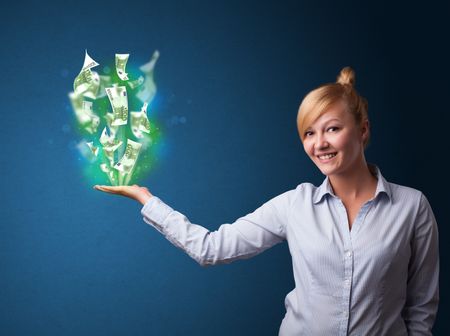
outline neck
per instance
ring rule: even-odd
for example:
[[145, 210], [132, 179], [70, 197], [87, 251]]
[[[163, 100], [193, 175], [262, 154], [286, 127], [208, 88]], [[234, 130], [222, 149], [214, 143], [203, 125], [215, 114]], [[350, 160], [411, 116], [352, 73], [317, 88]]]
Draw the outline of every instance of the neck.
[[368, 165], [364, 159], [360, 164], [354, 166], [343, 174], [333, 174], [328, 177], [335, 195], [339, 197], [340, 199], [353, 200], [363, 197], [371, 197], [375, 194], [377, 182], [377, 178], [370, 172]]

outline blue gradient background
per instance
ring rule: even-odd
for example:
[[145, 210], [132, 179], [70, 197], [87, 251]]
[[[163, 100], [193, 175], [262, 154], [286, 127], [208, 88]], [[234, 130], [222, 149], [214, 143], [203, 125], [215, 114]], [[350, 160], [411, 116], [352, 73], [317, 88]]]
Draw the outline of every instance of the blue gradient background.
[[368, 161], [378, 164], [387, 180], [421, 189], [430, 201], [439, 224], [441, 247], [441, 303], [434, 335], [449, 335], [448, 246], [448, 166], [444, 161], [448, 148], [448, 96], [449, 92], [448, 5], [431, 1], [414, 6], [407, 2], [393, 6], [387, 2], [311, 2], [289, 1], [253, 2], [231, 1], [113, 1], [13, 2], [1, 5], [1, 117], [0, 270], [0, 335], [276, 335], [284, 313], [284, 297], [294, 286], [287, 243], [281, 244], [252, 259], [204, 269], [142, 221], [139, 203], [94, 191], [83, 176], [78, 155], [71, 144], [79, 137], [70, 127], [73, 116], [66, 97], [82, 65], [85, 48], [99, 63], [112, 61], [115, 53], [131, 53], [130, 63], [138, 65], [148, 61], [155, 48], [161, 53], [154, 75], [159, 89], [155, 107], [166, 139], [159, 163], [142, 183], [163, 200], [195, 221], [211, 229], [249, 213], [270, 198], [307, 181], [320, 184], [324, 177], [307, 158], [298, 139], [295, 121], [298, 106], [305, 94], [322, 83], [334, 81], [341, 67], [351, 65], [357, 73], [357, 89], [368, 99], [373, 141], [367, 151]]

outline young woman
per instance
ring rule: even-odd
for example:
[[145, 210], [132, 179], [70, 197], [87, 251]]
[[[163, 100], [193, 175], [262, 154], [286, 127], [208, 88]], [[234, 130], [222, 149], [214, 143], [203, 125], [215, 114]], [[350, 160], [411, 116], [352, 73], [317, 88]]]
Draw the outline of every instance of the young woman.
[[306, 153], [326, 177], [319, 187], [306, 182], [270, 200], [252, 213], [238, 219], [233, 224], [223, 224], [214, 232], [193, 223], [152, 194], [143, 186], [94, 186], [99, 190], [132, 198], [144, 205], [141, 212], [146, 222], [156, 228], [172, 243], [183, 250], [202, 265], [213, 265], [251, 257], [282, 241], [287, 240], [292, 259], [296, 287], [285, 298], [286, 314], [281, 324], [279, 335], [375, 335], [430, 335], [437, 311], [439, 298], [439, 274], [438, 229], [432, 210], [425, 196], [418, 190], [388, 182], [377, 166], [366, 162], [364, 154], [370, 134], [366, 100], [354, 89], [354, 71], [347, 66], [341, 71], [336, 83], [325, 84], [309, 93], [301, 103], [297, 119], [298, 130]]

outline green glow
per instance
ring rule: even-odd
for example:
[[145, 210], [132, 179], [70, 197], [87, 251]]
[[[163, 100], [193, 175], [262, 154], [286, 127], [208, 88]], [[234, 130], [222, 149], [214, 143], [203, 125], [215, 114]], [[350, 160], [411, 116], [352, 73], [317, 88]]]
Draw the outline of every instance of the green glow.
[[[78, 149], [80, 150], [83, 173], [89, 184], [129, 184], [140, 183], [158, 163], [158, 153], [160, 152], [163, 139], [160, 122], [154, 118], [155, 111], [152, 106], [152, 98], [148, 101], [147, 116], [150, 123], [150, 133], [141, 132], [137, 134], [131, 130], [130, 112], [141, 110], [143, 103], [136, 95], [143, 88], [142, 84], [132, 89], [128, 82], [133, 82], [145, 76], [145, 80], [153, 81], [153, 73], [149, 79], [147, 72], [144, 76], [141, 71], [134, 69], [133, 64], [127, 63], [125, 71], [128, 75], [129, 80], [122, 81], [117, 74], [114, 61], [91, 68], [93, 72], [97, 72], [99, 76], [110, 76], [110, 81], [106, 87], [111, 87], [115, 84], [119, 86], [126, 86], [128, 105], [128, 117], [127, 124], [118, 127], [115, 139], [124, 142], [114, 153], [114, 165], [118, 162], [124, 153], [127, 139], [133, 140], [142, 144], [137, 160], [127, 182], [118, 183], [118, 171], [112, 167], [102, 148], [100, 137], [107, 123], [106, 114], [113, 111], [107, 95], [102, 96], [104, 89], [99, 91], [95, 99], [89, 96], [94, 91], [91, 86], [89, 95], [81, 94], [84, 101], [92, 102], [92, 112], [101, 119], [94, 133], [92, 127], [80, 122], [79, 115], [75, 118], [76, 111], [74, 106], [74, 116], [75, 128], [80, 138]], [[102, 163], [104, 168], [107, 166], [116, 178], [116, 182], [112, 182], [101, 168]], [[99, 148], [97, 157], [93, 154], [87, 144], [89, 142], [93, 142], [92, 146]], [[84, 85], [96, 84], [92, 82]], [[81, 100], [80, 93], [77, 97]], [[138, 138], [135, 136], [143, 136]]]

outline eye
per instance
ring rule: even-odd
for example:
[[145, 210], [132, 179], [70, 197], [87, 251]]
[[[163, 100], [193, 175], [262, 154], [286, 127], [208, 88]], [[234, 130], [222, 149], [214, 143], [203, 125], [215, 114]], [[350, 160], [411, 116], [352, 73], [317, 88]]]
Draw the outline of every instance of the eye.
[[326, 130], [329, 131], [333, 132], [339, 130], [339, 128], [337, 127], [330, 127]]
[[311, 131], [306, 131], [304, 134], [305, 137], [307, 137], [313, 134], [313, 132]]

